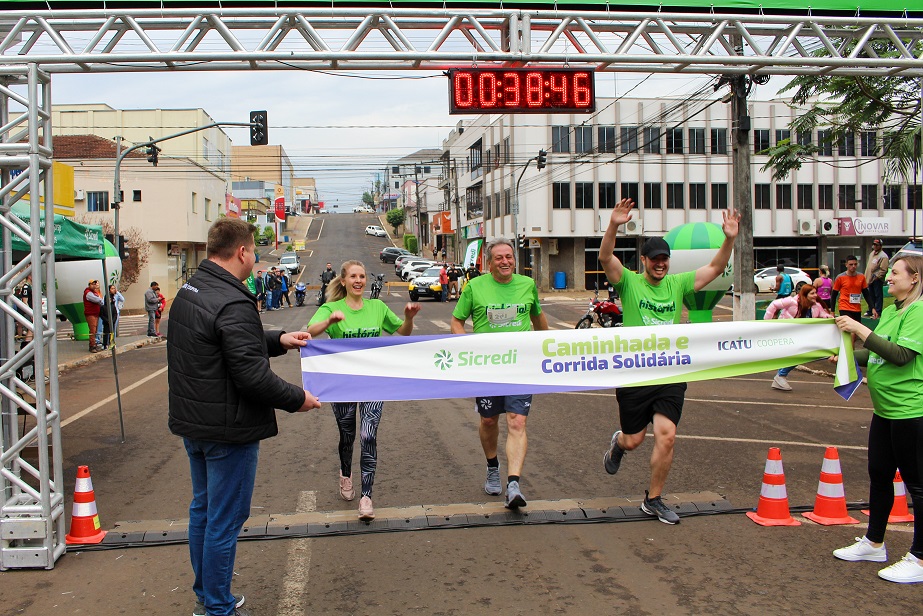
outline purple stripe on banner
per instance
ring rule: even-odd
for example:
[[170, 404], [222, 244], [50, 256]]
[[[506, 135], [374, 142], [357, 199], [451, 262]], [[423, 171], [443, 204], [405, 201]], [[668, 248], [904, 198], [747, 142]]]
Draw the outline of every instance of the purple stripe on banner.
[[[322, 402], [337, 402], [413, 400], [420, 400], [471, 397], [472, 388], [477, 391], [479, 397], [510, 395], [550, 393], [600, 389], [599, 387], [576, 386], [572, 387], [531, 385], [527, 386], [513, 383], [482, 383], [476, 386], [473, 382], [455, 383], [450, 380], [408, 379], [398, 379], [386, 377], [308, 373], [303, 373], [303, 386]], [[333, 396], [337, 391], [350, 393]]]
[[301, 347], [301, 357], [313, 357], [351, 351], [380, 348], [407, 344], [415, 342], [453, 337], [452, 333], [444, 335], [402, 336], [398, 335], [383, 337], [330, 339], [311, 339], [305, 347]]

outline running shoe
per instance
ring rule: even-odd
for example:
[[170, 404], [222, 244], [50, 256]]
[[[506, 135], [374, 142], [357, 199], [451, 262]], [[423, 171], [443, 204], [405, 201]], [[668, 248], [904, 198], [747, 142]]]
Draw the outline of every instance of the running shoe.
[[[203, 603], [197, 600], [194, 607], [193, 616], [207, 616], [207, 612]], [[234, 595], [235, 603], [235, 608], [239, 608], [244, 605], [245, 601], [245, 597], [241, 594], [242, 595]]]
[[502, 494], [502, 488], [499, 467], [487, 467], [487, 475], [484, 487], [485, 492], [489, 495], [496, 496]]
[[773, 380], [771, 387], [778, 390], [785, 391], [792, 391], [792, 388], [785, 377], [778, 375], [776, 375]]
[[899, 583], [914, 583], [923, 582], [923, 564], [914, 556], [911, 553], [907, 553], [902, 560], [878, 572], [879, 577], [888, 581]]
[[656, 516], [661, 522], [672, 525], [680, 522], [679, 516], [672, 510], [663, 503], [661, 496], [650, 498], [647, 490], [645, 493], [645, 498], [640, 508], [645, 513], [652, 516]]
[[374, 520], [375, 516], [371, 498], [367, 496], [361, 496], [359, 503], [359, 520], [368, 521]]
[[623, 433], [621, 430], [617, 430], [612, 437], [610, 447], [604, 455], [604, 463], [605, 469], [609, 474], [613, 475], [618, 472], [623, 457], [625, 453], [618, 445], [618, 436]]
[[339, 478], [339, 493], [341, 498], [346, 501], [352, 501], [354, 497], [354, 491], [351, 477], [345, 477], [341, 474]]
[[527, 503], [523, 495], [520, 490], [519, 481], [512, 481], [508, 483], [505, 502], [505, 507], [511, 509], [516, 509], [521, 507], [525, 507]]
[[875, 547], [865, 536], [856, 538], [856, 543], [850, 546], [838, 549], [833, 551], [833, 555], [839, 559], [854, 562], [860, 561], [883, 562], [887, 562], [887, 552], [884, 544], [880, 547]]

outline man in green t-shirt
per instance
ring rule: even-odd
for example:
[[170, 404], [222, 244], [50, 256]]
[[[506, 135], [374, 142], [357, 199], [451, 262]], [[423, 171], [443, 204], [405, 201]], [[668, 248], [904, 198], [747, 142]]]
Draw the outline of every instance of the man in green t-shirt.
[[[608, 278], [620, 295], [625, 326], [661, 326], [679, 322], [682, 314], [682, 298], [690, 292], [699, 291], [722, 274], [729, 261], [738, 230], [740, 215], [732, 209], [723, 212], [723, 229], [725, 239], [710, 263], [692, 272], [669, 274], [670, 260], [670, 247], [664, 239], [656, 236], [647, 240], [641, 250], [642, 275], [627, 270], [613, 254], [617, 228], [631, 219], [632, 199], [622, 199], [615, 207], [600, 246], [599, 260]], [[651, 458], [651, 480], [641, 510], [665, 523], [674, 525], [680, 521], [678, 515], [663, 503], [661, 496], [672, 462], [676, 428], [682, 413], [686, 383], [621, 388], [616, 391], [621, 429], [614, 433], [604, 459], [605, 470], [610, 474], [617, 474], [624, 453], [640, 446], [645, 437], [648, 424], [653, 424], [654, 446]]]
[[[452, 316], [451, 331], [455, 334], [465, 334], [465, 321], [471, 316], [474, 333], [510, 332], [548, 329], [547, 320], [539, 305], [538, 292], [533, 279], [515, 273], [515, 253], [512, 242], [505, 239], [498, 239], [489, 243], [486, 249], [490, 275], [474, 278], [464, 287]], [[487, 461], [487, 479], [483, 488], [488, 495], [498, 495], [502, 493], [498, 456], [499, 414], [507, 413], [507, 434], [506, 451], [508, 466], [508, 478], [505, 507], [518, 508], [526, 505], [520, 486], [521, 472], [527, 448], [526, 421], [531, 405], [532, 396], [527, 394], [476, 398], [476, 408], [480, 415], [479, 436]]]

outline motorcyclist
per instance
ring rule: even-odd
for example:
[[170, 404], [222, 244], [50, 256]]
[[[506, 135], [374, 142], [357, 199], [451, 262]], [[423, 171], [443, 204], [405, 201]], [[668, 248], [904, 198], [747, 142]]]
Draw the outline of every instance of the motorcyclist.
[[322, 272], [320, 276], [322, 285], [321, 286], [321, 296], [325, 298], [326, 296], [326, 290], [328, 285], [337, 275], [332, 268], [332, 264], [328, 262], [326, 265], [326, 269]]

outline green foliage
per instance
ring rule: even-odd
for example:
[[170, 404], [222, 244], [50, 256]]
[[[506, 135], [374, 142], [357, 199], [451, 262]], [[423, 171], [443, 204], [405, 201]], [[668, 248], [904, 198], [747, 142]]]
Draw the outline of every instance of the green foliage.
[[374, 206], [374, 198], [370, 192], [367, 191], [362, 194], [362, 202], [366, 205], [372, 207]]
[[386, 221], [393, 229], [392, 235], [398, 235], [398, 229], [404, 222], [405, 213], [403, 208], [397, 208], [389, 211], [386, 216]]
[[[881, 76], [804, 75], [796, 77], [779, 94], [792, 91], [792, 106], [800, 115], [789, 125], [794, 136], [817, 128], [829, 130], [829, 141], [836, 145], [846, 133], [880, 130], [885, 138], [878, 144], [878, 155], [885, 159], [885, 178], [907, 177], [915, 164], [920, 165], [920, 120], [921, 114], [920, 83], [917, 78], [892, 75], [883, 70]], [[817, 151], [817, 146], [799, 146], [795, 144], [781, 144], [766, 151], [771, 158], [763, 170], [773, 168], [773, 178], [783, 179]], [[899, 58], [907, 55], [889, 39], [876, 39], [867, 42], [859, 55], [867, 57]], [[833, 44], [845, 58], [855, 50], [855, 39], [848, 41], [834, 40]], [[923, 41], [901, 40], [913, 57], [923, 56]], [[814, 54], [820, 57], [829, 55], [824, 47]]]
[[268, 225], [264, 227], [262, 236], [271, 242], [275, 239], [275, 232], [273, 226]]
[[417, 255], [418, 245], [418, 240], [416, 236], [408, 234], [405, 234], [403, 240], [404, 248], [413, 253]]

